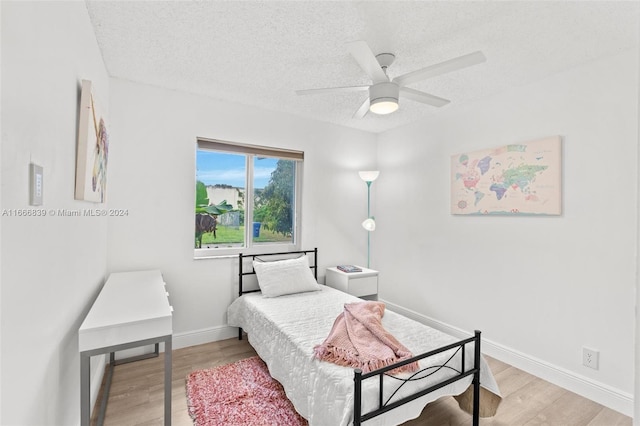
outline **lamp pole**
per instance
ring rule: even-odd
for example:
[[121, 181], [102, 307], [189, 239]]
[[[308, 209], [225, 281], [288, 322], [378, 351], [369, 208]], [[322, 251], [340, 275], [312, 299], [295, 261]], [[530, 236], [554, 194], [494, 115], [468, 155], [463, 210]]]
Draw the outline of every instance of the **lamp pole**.
[[[367, 218], [371, 218], [370, 211], [370, 189], [372, 181], [366, 181], [367, 185]], [[371, 232], [367, 230], [367, 268], [371, 269], [370, 268], [370, 236]]]
[[370, 232], [374, 231], [376, 227], [375, 220], [371, 215], [370, 208], [370, 190], [372, 182], [377, 179], [380, 172], [378, 171], [359, 171], [360, 178], [367, 184], [367, 217], [362, 225], [367, 231], [367, 268], [370, 268]]

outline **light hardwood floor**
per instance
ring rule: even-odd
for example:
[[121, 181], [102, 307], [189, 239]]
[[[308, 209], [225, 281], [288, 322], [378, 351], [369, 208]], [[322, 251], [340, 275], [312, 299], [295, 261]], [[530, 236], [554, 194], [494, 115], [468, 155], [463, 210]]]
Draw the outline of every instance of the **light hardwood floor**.
[[[500, 361], [487, 357], [488, 362], [501, 390], [503, 400], [496, 416], [481, 420], [480, 424], [484, 426], [535, 426], [539, 425], [562, 426], [629, 426], [633, 423], [630, 418], [524, 372]], [[105, 417], [105, 425], [129, 426], [140, 425], [163, 425], [163, 354], [161, 357], [117, 366], [114, 370], [113, 380]], [[255, 350], [244, 340], [230, 339], [212, 343], [175, 350], [173, 356], [172, 405], [172, 426], [194, 425], [186, 409], [185, 380], [188, 373], [194, 370], [222, 365], [255, 355]], [[418, 419], [407, 422], [405, 426], [454, 426], [471, 424], [471, 417], [460, 410], [453, 398], [447, 397], [429, 404]], [[93, 425], [98, 411], [97, 407], [94, 411]]]

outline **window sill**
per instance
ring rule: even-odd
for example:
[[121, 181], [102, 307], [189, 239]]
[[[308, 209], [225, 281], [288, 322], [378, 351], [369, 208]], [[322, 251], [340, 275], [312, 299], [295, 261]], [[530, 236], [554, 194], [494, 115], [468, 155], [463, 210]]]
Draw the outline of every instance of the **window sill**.
[[240, 253], [249, 255], [254, 254], [262, 254], [275, 253], [300, 250], [299, 246], [294, 244], [266, 244], [262, 245], [255, 245], [250, 248], [244, 247], [212, 249], [194, 249], [194, 260], [237, 258]]

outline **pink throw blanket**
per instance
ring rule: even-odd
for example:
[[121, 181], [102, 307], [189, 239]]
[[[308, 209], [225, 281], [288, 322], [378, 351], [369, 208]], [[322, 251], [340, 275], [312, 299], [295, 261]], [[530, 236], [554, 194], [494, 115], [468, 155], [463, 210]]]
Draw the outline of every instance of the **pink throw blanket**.
[[[343, 312], [336, 319], [329, 335], [322, 344], [314, 347], [315, 358], [344, 366], [359, 368], [366, 373], [412, 357], [411, 352], [383, 327], [381, 321], [386, 306], [380, 302], [365, 301], [345, 304]], [[397, 373], [407, 371], [411, 372], [418, 370], [418, 363], [415, 362], [391, 371]]]

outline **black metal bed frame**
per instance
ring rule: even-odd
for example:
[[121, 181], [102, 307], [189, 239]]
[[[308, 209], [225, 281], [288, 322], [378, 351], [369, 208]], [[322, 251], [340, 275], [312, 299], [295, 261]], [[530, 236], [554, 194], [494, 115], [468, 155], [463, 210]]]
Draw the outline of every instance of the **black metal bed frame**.
[[[363, 374], [361, 369], [354, 369], [354, 426], [359, 426], [363, 422], [423, 396], [473, 374], [473, 405], [472, 422], [473, 426], [479, 426], [479, 409], [481, 353], [480, 349], [481, 331], [475, 330], [474, 336], [413, 357], [386, 367]], [[408, 396], [394, 401], [393, 398], [402, 386], [410, 382], [426, 378], [445, 368], [452, 370], [459, 374]], [[457, 348], [444, 364], [426, 367], [414, 373], [409, 378], [401, 378], [392, 375], [388, 372], [410, 363], [448, 351]], [[375, 377], [379, 378], [378, 409], [362, 414], [362, 381]], [[386, 401], [383, 400], [384, 386], [384, 375], [403, 382]], [[474, 343], [474, 368], [465, 371], [465, 346], [470, 343]], [[448, 365], [459, 352], [461, 356], [461, 370], [457, 369]]]
[[[354, 369], [354, 415], [353, 426], [360, 426], [362, 422], [373, 418], [464, 378], [472, 375], [473, 395], [472, 426], [479, 426], [480, 386], [481, 345], [481, 334], [480, 330], [475, 330], [474, 336], [459, 341], [413, 357], [386, 367], [363, 374], [361, 369]], [[317, 248], [310, 250], [256, 254], [239, 254], [239, 297], [245, 293], [258, 292], [260, 289], [248, 290], [243, 290], [243, 277], [256, 274], [252, 267], [250, 272], [245, 272], [243, 268], [244, 258], [250, 258], [255, 259], [261, 257], [314, 253], [314, 261], [310, 268], [314, 270], [314, 275], [317, 281]], [[397, 392], [408, 383], [427, 378], [443, 369], [448, 369], [456, 372], [457, 374], [445, 380], [401, 399], [393, 400]], [[407, 378], [395, 377], [390, 371], [411, 363], [454, 349], [453, 353], [444, 364], [431, 366], [421, 369]], [[371, 379], [377, 377], [379, 382], [378, 403], [378, 408], [367, 413], [362, 413], [362, 384], [364, 380]], [[403, 382], [384, 402], [384, 376]], [[466, 345], [474, 343], [473, 368], [465, 370], [465, 361]], [[461, 358], [460, 369], [448, 365], [459, 353]], [[239, 328], [238, 340], [242, 340], [242, 328]]]
[[[243, 277], [249, 275], [255, 275], [255, 271], [252, 266], [250, 272], [244, 272], [243, 266], [245, 257], [254, 259], [269, 256], [278, 256], [298, 254], [305, 254], [314, 253], [314, 258], [313, 265], [309, 265], [314, 272], [314, 276], [317, 282], [317, 275], [318, 271], [317, 262], [317, 247], [312, 250], [305, 250], [273, 253], [253, 254], [247, 254], [239, 253], [239, 291], [238, 295], [241, 296], [246, 293], [259, 292], [259, 289], [249, 290], [243, 290]], [[242, 340], [242, 328], [239, 328], [238, 335], [238, 340]]]

